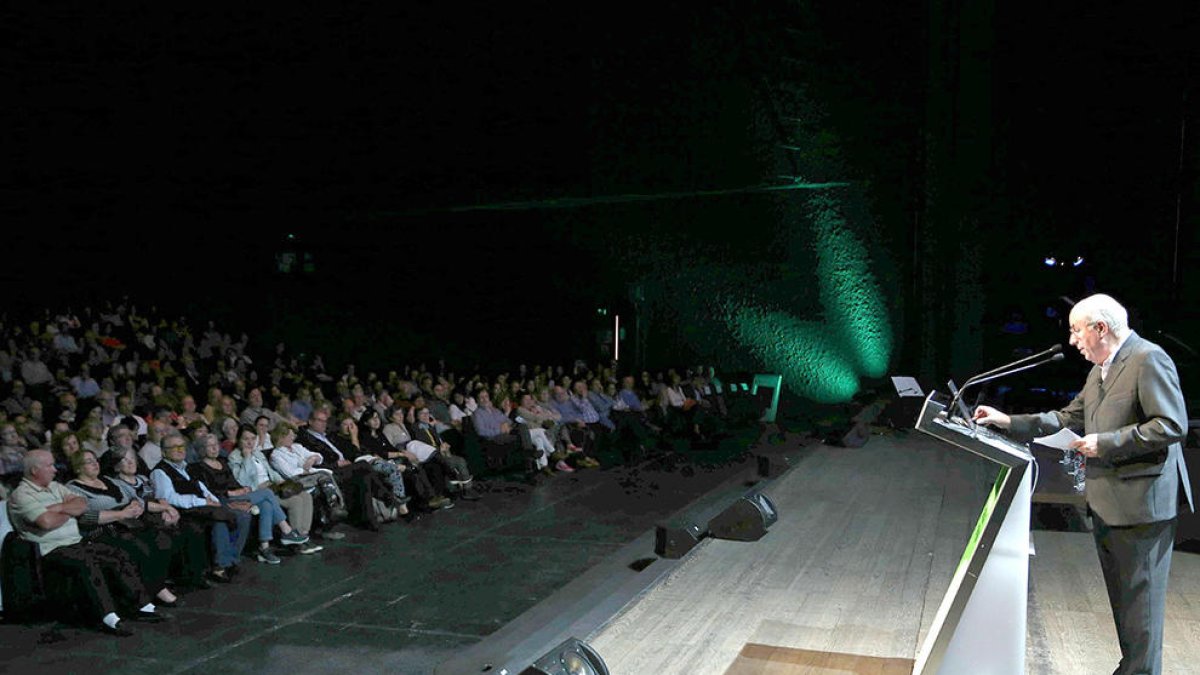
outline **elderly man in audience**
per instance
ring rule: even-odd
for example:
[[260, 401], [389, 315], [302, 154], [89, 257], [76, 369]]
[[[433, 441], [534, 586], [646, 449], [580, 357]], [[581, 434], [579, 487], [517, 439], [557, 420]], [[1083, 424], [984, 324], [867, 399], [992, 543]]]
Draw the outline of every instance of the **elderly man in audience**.
[[215, 550], [214, 568], [210, 574], [213, 579], [220, 582], [230, 581], [248, 537], [251, 521], [249, 502], [232, 503], [229, 507], [223, 506], [214, 494], [199, 480], [190, 474], [186, 459], [188, 443], [178, 433], [171, 433], [163, 439], [163, 459], [151, 473], [155, 494], [177, 509], [186, 517], [207, 521], [211, 526], [211, 539]]
[[159, 612], [142, 582], [136, 567], [126, 554], [112, 545], [97, 541], [83, 541], [77, 520], [87, 509], [87, 501], [54, 480], [56, 470], [51, 452], [35, 449], [26, 455], [24, 478], [8, 499], [8, 513], [13, 527], [22, 538], [38, 545], [42, 556], [42, 565], [49, 579], [68, 579], [70, 583], [50, 583], [47, 588], [52, 597], [64, 606], [72, 605], [77, 598], [62, 596], [68, 593], [79, 595], [86, 604], [86, 613], [99, 622], [101, 630], [119, 636], [133, 635], [118, 613], [121, 609], [113, 593], [120, 597], [124, 606], [134, 608], [132, 618], [136, 620], [161, 621], [170, 617]]
[[542, 455], [538, 460], [538, 469], [548, 474], [552, 473], [549, 467], [550, 462], [554, 461], [554, 469], [567, 473], [575, 471], [565, 460], [567, 454], [558, 450], [551, 439], [554, 430], [561, 416], [539, 405], [530, 393], [524, 392], [520, 397], [520, 403], [516, 411], [517, 419], [527, 424], [533, 445], [540, 450]]
[[560, 415], [564, 433], [567, 439], [569, 456], [568, 463], [574, 463], [574, 467], [593, 468], [598, 467], [600, 463], [591, 457], [594, 451], [595, 438], [593, 427], [599, 427], [598, 416], [590, 404], [586, 404], [591, 413], [585, 417], [584, 409], [571, 398], [564, 387], [556, 386], [553, 390], [553, 406]]
[[510, 453], [520, 448], [520, 439], [506, 411], [501, 410], [492, 405], [491, 395], [484, 387], [475, 394], [478, 407], [471, 417], [472, 423], [476, 432], [482, 441], [488, 464], [493, 467], [506, 465]]

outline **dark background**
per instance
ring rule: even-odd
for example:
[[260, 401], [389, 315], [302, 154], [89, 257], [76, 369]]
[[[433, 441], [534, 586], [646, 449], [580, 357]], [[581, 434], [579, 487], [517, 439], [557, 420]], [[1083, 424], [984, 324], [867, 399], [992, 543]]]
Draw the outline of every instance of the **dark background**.
[[[7, 8], [0, 17], [4, 77], [3, 144], [4, 295], [10, 316], [126, 294], [142, 303], [247, 330], [262, 345], [279, 339], [341, 359], [396, 361], [443, 356], [474, 362], [555, 361], [594, 356], [597, 307], [626, 308], [630, 284], [649, 268], [769, 260], [789, 225], [770, 219], [773, 198], [753, 189], [722, 197], [696, 194], [779, 183], [780, 91], [800, 91], [828, 146], [841, 150], [814, 179], [850, 181], [863, 189], [873, 221], [869, 241], [893, 316], [896, 370], [936, 377], [965, 372], [1005, 351], [993, 329], [1015, 308], [1030, 319], [1032, 344], [1066, 339], [1044, 310], [1093, 286], [1128, 303], [1149, 331], [1168, 330], [1190, 344], [1194, 315], [1200, 120], [1196, 100], [1195, 3], [972, 3], [929, 0], [923, 4], [878, 2], [524, 3], [517, 7], [452, 2], [423, 6], [291, 5], [282, 9], [138, 6], [81, 9]], [[276, 260], [284, 250], [311, 255], [313, 271], [278, 274]], [[710, 356], [649, 347], [647, 361]], [[1048, 256], [1086, 259], [1080, 268], [1043, 266]]]

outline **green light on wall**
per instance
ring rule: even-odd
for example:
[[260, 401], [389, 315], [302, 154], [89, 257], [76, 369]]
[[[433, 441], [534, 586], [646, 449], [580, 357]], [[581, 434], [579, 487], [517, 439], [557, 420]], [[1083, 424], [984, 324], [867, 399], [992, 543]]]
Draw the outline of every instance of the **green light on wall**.
[[872, 272], [866, 249], [847, 225], [840, 203], [834, 195], [822, 194], [810, 201], [809, 223], [814, 235], [810, 240], [817, 257], [816, 274], [824, 322], [804, 321], [789, 312], [742, 303], [730, 305], [726, 313], [728, 324], [738, 341], [753, 352], [767, 368], [782, 374], [789, 387], [802, 396], [821, 402], [838, 402], [848, 400], [859, 390], [859, 376], [880, 377], [886, 373], [891, 351], [892, 334], [882, 294]]
[[843, 349], [828, 339], [828, 327], [814, 322], [800, 320], [785, 312], [770, 312], [755, 308], [744, 308], [737, 311], [733, 321], [733, 332], [764, 364], [780, 373], [789, 387], [804, 396], [820, 402], [839, 402], [850, 398], [858, 391], [858, 376]]
[[881, 377], [886, 373], [891, 350], [891, 330], [882, 296], [870, 267], [870, 262], [864, 246], [849, 229], [838, 202], [832, 195], [822, 194], [812, 201], [812, 222], [815, 232], [818, 261], [817, 272], [822, 304], [825, 310], [827, 323], [835, 330], [838, 338], [850, 352], [856, 369], [867, 377]]

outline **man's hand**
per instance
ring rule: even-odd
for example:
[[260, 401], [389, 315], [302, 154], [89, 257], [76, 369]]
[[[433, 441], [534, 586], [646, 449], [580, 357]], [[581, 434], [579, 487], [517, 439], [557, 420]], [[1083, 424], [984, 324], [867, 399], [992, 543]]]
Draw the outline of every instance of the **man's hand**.
[[1011, 420], [1010, 416], [994, 408], [984, 405], [980, 405], [975, 410], [973, 416], [974, 421], [981, 424], [985, 424], [997, 427], [1003, 429], [1008, 429], [1011, 424]]
[[244, 501], [230, 501], [228, 504], [229, 507], [236, 510], [245, 512], [249, 512], [253, 506], [250, 502]]
[[511, 431], [511, 426], [507, 422], [500, 424], [500, 432], [506, 434]]
[[123, 518], [128, 519], [135, 519], [141, 516], [144, 511], [141, 501], [133, 500], [123, 510], [122, 508]]
[[351, 461], [345, 459], [342, 459], [338, 460], [338, 466], [341, 467], [347, 466], [351, 464]]
[[1093, 458], [1098, 456], [1098, 435], [1094, 433], [1088, 434], [1077, 440], [1071, 442], [1068, 446], [1077, 451], [1086, 457]]
[[211, 506], [220, 506], [220, 502], [216, 499], [211, 497], [206, 497], [206, 505]]

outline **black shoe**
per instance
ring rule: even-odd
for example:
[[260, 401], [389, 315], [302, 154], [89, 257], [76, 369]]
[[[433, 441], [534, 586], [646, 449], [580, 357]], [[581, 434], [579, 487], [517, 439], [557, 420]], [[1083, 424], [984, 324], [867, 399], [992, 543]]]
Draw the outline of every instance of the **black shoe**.
[[[153, 611], [142, 611], [140, 610], [133, 615], [132, 619], [136, 621], [150, 623], [160, 623], [171, 620], [173, 617], [169, 614], [163, 612]], [[119, 621], [118, 627], [121, 625]]]
[[129, 637], [134, 635], [133, 631], [129, 629], [124, 621], [118, 621], [116, 626], [111, 627], [106, 624], [102, 623], [100, 628], [101, 632], [114, 636], [121, 637]]
[[154, 603], [157, 607], [178, 608], [184, 604], [183, 599], [177, 596], [175, 601], [168, 602], [158, 598], [155, 598]]
[[227, 568], [216, 568], [209, 572], [208, 579], [223, 584], [227, 584], [232, 582], [232, 576]]

